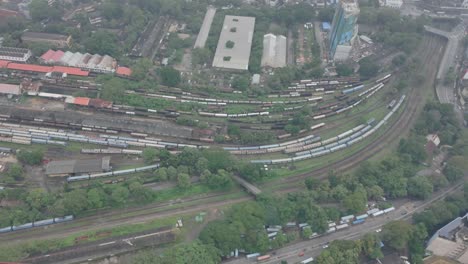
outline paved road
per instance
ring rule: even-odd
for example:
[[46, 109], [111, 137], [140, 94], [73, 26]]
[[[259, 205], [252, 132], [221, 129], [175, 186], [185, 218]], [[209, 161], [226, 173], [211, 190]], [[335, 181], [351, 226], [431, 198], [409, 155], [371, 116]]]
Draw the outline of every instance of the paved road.
[[458, 107], [457, 101], [455, 84], [453, 83], [446, 85], [444, 83], [444, 78], [446, 77], [447, 73], [452, 66], [456, 72], [456, 64], [457, 56], [460, 52], [463, 47], [462, 40], [465, 36], [466, 25], [468, 21], [464, 20], [459, 24], [450, 32], [448, 32], [433, 28], [425, 26], [426, 30], [435, 34], [443, 36], [448, 40], [444, 55], [440, 64], [437, 76], [438, 81], [436, 87], [436, 91], [437, 97], [441, 103], [449, 103], [454, 105], [454, 109], [458, 119], [463, 124], [463, 114], [460, 107]]
[[[444, 190], [435, 193], [431, 199], [426, 201], [407, 202], [396, 210], [384, 216], [374, 218], [370, 218], [363, 224], [351, 227], [345, 230], [337, 232], [314, 239], [297, 243], [277, 250], [269, 253], [273, 256], [271, 260], [261, 263], [280, 263], [280, 261], [285, 260], [289, 263], [296, 263], [301, 261], [310, 257], [317, 257], [323, 249], [323, 246], [335, 240], [354, 240], [359, 238], [366, 233], [375, 231], [379, 229], [388, 222], [395, 220], [411, 220], [411, 216], [415, 213], [420, 212], [432, 204], [459, 189], [463, 186], [463, 182]], [[229, 260], [225, 263], [234, 264], [245, 264], [254, 263], [255, 261], [244, 258]], [[299, 257], [300, 252], [304, 252], [303, 256]]]

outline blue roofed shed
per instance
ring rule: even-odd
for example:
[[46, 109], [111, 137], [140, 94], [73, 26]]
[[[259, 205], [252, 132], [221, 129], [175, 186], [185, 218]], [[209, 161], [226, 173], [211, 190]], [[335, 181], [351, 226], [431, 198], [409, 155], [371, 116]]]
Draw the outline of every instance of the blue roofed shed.
[[330, 31], [331, 27], [330, 23], [328, 22], [322, 22], [322, 27], [323, 31]]

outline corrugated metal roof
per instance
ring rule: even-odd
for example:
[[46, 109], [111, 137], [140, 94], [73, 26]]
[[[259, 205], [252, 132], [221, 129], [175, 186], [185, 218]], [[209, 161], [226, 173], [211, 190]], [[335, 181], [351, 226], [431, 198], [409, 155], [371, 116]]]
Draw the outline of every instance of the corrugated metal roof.
[[101, 61], [97, 66], [102, 69], [109, 70], [113, 69], [113, 65], [114, 59], [111, 57], [107, 55], [104, 55]]
[[46, 171], [46, 175], [61, 175], [72, 174], [89, 173], [107, 171], [110, 169], [110, 158], [111, 157], [107, 156], [100, 159], [94, 159], [72, 160], [52, 161], [47, 164]]
[[89, 102], [89, 106], [95, 107], [98, 108], [111, 108], [113, 103], [110, 101], [103, 100], [101, 99], [97, 99], [91, 98]]
[[5, 94], [20, 95], [21, 91], [20, 86], [18, 85], [6, 84], [0, 83], [0, 94]]
[[99, 64], [102, 59], [102, 56], [98, 54], [94, 54], [90, 59], [88, 63], [88, 66], [93, 67], [94, 67]]
[[79, 53], [81, 52], [77, 52], [73, 54], [73, 56], [65, 63], [69, 66], [77, 66], [77, 65], [82, 59], [83, 54]]
[[70, 52], [71, 51], [66, 51], [62, 57], [61, 56], [60, 62], [64, 63], [66, 64], [68, 60], [72, 57], [74, 53]]

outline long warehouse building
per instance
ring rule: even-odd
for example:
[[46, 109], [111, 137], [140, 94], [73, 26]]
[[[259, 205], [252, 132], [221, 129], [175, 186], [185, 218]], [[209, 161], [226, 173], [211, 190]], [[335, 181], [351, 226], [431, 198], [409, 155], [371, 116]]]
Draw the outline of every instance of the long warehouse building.
[[216, 8], [210, 6], [207, 10], [201, 27], [195, 43], [194, 48], [204, 48], [205, 45], [209, 34], [214, 17], [216, 13]]
[[287, 38], [282, 35], [265, 34], [263, 42], [263, 52], [261, 62], [261, 66], [264, 67], [278, 68], [286, 66], [286, 60]]
[[213, 67], [236, 70], [248, 70], [249, 60], [250, 56], [255, 24], [255, 17], [235, 16], [226, 15], [224, 21], [223, 26], [216, 50], [213, 62]]

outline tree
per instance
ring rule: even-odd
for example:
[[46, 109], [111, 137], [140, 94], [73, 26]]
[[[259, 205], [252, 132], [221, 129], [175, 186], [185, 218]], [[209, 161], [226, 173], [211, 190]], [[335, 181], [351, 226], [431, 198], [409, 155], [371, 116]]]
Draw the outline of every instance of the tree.
[[144, 59], [139, 59], [136, 64], [131, 67], [132, 73], [131, 72], [132, 77], [138, 80], [142, 80], [145, 79], [146, 75], [147, 75], [149, 70], [152, 66], [152, 61], [147, 58], [142, 58]]
[[202, 65], [210, 63], [211, 57], [212, 55], [210, 50], [206, 48], [195, 48], [192, 52], [192, 63]]
[[244, 75], [240, 75], [235, 77], [232, 82], [232, 87], [239, 90], [244, 91], [246, 91], [249, 87], [250, 82], [248, 77]]
[[218, 170], [217, 173], [212, 173], [206, 174], [206, 176], [203, 180], [209, 187], [214, 188], [226, 188], [231, 187], [233, 183], [230, 174], [224, 170]]
[[356, 213], [364, 211], [366, 207], [367, 200], [367, 196], [365, 192], [363, 191], [355, 191], [355, 192], [348, 196], [344, 201], [344, 205], [347, 210], [351, 213]]
[[375, 60], [370, 57], [367, 57], [359, 61], [359, 73], [362, 78], [367, 79], [371, 78], [377, 75], [379, 68], [375, 61]]
[[38, 150], [28, 151], [24, 150], [20, 150], [18, 154], [17, 152], [17, 159], [21, 162], [25, 164], [32, 165], [39, 165], [42, 163], [43, 155], [42, 151]]
[[144, 160], [145, 164], [153, 164], [156, 160], [158, 156], [158, 151], [154, 148], [145, 148], [142, 153], [142, 156]]
[[177, 180], [177, 169], [172, 166], [169, 166], [167, 169], [167, 175], [169, 178], [169, 179], [174, 181]]
[[378, 234], [372, 233], [367, 233], [361, 240], [364, 254], [366, 254], [369, 258], [376, 259], [381, 258], [384, 256], [381, 250], [380, 244], [380, 240], [377, 235]]
[[120, 52], [119, 50], [118, 43], [116, 35], [107, 31], [102, 30], [98, 30], [89, 37], [84, 43], [85, 48], [87, 52], [95, 54], [109, 55], [114, 57], [118, 56]]
[[412, 228], [410, 224], [404, 221], [392, 221], [384, 226], [382, 232], [383, 239], [387, 245], [397, 250], [400, 250], [406, 248], [410, 237]]
[[340, 76], [349, 76], [353, 74], [353, 70], [352, 66], [351, 66], [347, 64], [339, 63], [341, 64], [337, 64], [336, 69], [337, 74]]
[[432, 194], [433, 190], [433, 186], [432, 183], [428, 177], [422, 176], [413, 176], [415, 177], [411, 177], [408, 181], [408, 195], [421, 199], [425, 199], [429, 198]]
[[319, 20], [322, 21], [326, 22], [330, 22], [334, 19], [333, 18], [335, 12], [335, 8], [331, 7], [326, 7], [328, 8], [324, 8], [320, 9], [318, 16]]
[[190, 177], [188, 174], [184, 173], [179, 173], [177, 177], [177, 183], [179, 188], [183, 189], [187, 189], [191, 186], [191, 182]]
[[7, 173], [7, 176], [17, 181], [23, 180], [24, 179], [23, 174], [23, 168], [18, 164], [14, 164], [10, 166]]
[[234, 47], [235, 43], [233, 41], [229, 40], [225, 43], [226, 48], [231, 49]]
[[184, 264], [188, 263], [195, 264], [215, 264], [220, 263], [221, 259], [217, 250], [213, 246], [200, 243], [200, 241], [196, 241], [188, 244], [181, 244], [169, 249], [165, 251], [163, 255], [152, 254], [152, 252], [148, 253], [147, 252], [139, 253], [135, 258], [133, 263], [146, 264], [160, 263], [161, 264]]
[[204, 244], [211, 245], [215, 247], [220, 251], [223, 256], [228, 256], [234, 249], [242, 247], [241, 240], [241, 235], [239, 231], [234, 224], [230, 223], [227, 221], [221, 221], [217, 220], [219, 221], [214, 221], [207, 224], [200, 234], [199, 238]]
[[35, 21], [40, 21], [49, 18], [55, 20], [59, 20], [61, 16], [61, 12], [56, 6], [56, 5], [49, 6], [47, 0], [32, 0], [29, 5], [28, 7], [30, 11], [31, 18]]
[[129, 196], [129, 192], [127, 188], [121, 186], [117, 186], [113, 191], [112, 189], [111, 197], [113, 202], [118, 205], [126, 203]]
[[115, 1], [109, 0], [105, 1], [104, 1], [100, 7], [101, 10], [101, 14], [106, 18], [110, 20], [113, 19], [119, 19], [123, 15], [123, 11], [122, 6], [121, 4]]
[[159, 75], [161, 79], [161, 83], [164, 85], [168, 86], [175, 87], [180, 83], [181, 79], [180, 72], [170, 67], [164, 67], [159, 70]]
[[313, 233], [311, 228], [309, 227], [305, 227], [304, 229], [303, 227], [302, 233], [302, 237], [306, 239], [310, 239], [310, 237], [311, 237]]
[[64, 194], [63, 197], [63, 207], [65, 211], [66, 214], [70, 214], [77, 215], [86, 210], [88, 206], [87, 195], [85, 190], [81, 189], [78, 189]]
[[308, 190], [314, 190], [319, 186], [320, 182], [320, 180], [316, 178], [312, 177], [308, 177], [307, 179], [306, 177], [305, 184]]
[[125, 98], [125, 84], [118, 78], [113, 77], [109, 80], [105, 82], [104, 81], [103, 87], [101, 93], [101, 98], [114, 102], [123, 102]]
[[88, 203], [88, 207], [93, 208], [100, 208], [103, 206], [103, 202], [102, 198], [101, 193], [97, 188], [93, 188], [88, 191], [87, 196]]
[[155, 177], [157, 181], [167, 181], [168, 179], [167, 168], [163, 167], [155, 171]]

